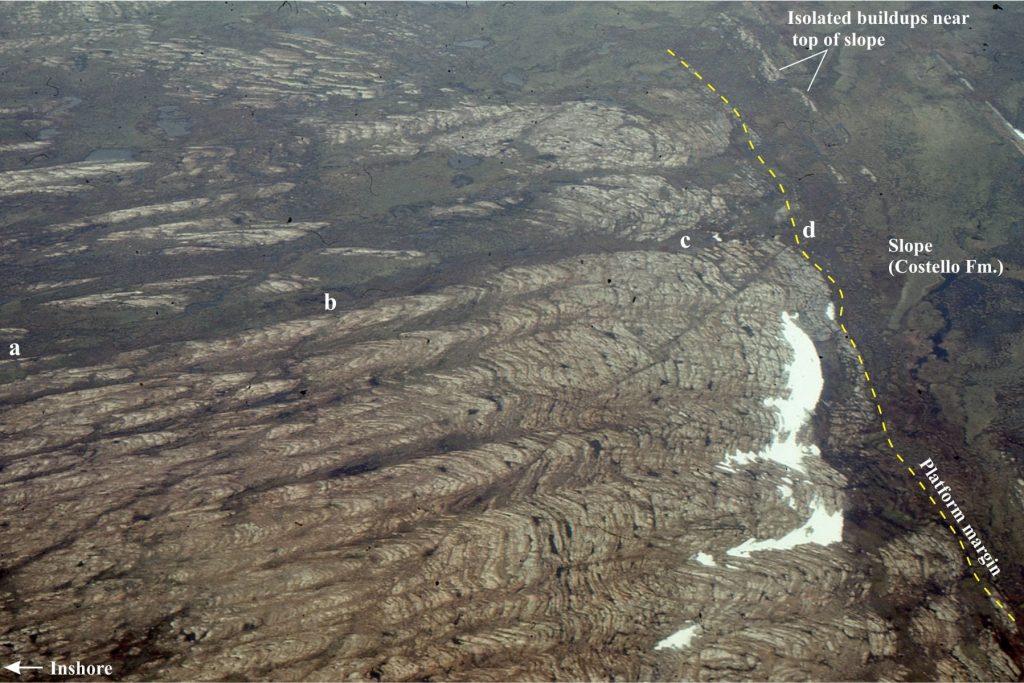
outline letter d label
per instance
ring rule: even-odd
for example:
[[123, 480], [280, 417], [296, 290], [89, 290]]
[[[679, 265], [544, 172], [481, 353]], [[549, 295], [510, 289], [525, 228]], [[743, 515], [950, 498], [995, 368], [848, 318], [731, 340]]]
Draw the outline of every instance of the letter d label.
[[803, 235], [805, 239], [810, 239], [815, 237], [815, 221], [811, 221], [803, 227]]
[[324, 306], [326, 311], [331, 311], [335, 310], [337, 304], [336, 300], [327, 293], [324, 293]]

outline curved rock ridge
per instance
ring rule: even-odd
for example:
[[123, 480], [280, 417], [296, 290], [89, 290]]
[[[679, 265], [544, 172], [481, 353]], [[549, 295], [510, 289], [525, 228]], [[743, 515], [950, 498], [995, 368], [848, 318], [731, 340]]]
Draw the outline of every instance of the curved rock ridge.
[[308, 119], [305, 123], [324, 128], [327, 135], [340, 146], [361, 142], [368, 158], [380, 159], [392, 156], [411, 156], [423, 151], [455, 151], [469, 155], [515, 160], [528, 151], [560, 169], [584, 171], [613, 166], [628, 168], [645, 167], [674, 168], [723, 152], [728, 143], [728, 121], [722, 113], [694, 98], [684, 98], [666, 93], [665, 97], [679, 104], [680, 115], [655, 122], [628, 112], [621, 107], [594, 101], [569, 102], [556, 105], [484, 105], [472, 101], [449, 109], [386, 117], [371, 123], [335, 123], [328, 119]]
[[[770, 438], [775, 420], [764, 401], [783, 380], [791, 352], [781, 337], [780, 310], [824, 311], [824, 289], [808, 289], [798, 262], [781, 249], [726, 243], [693, 256], [645, 252], [586, 255], [539, 266], [512, 267], [480, 281], [272, 326], [257, 332], [114, 358], [129, 374], [78, 389], [25, 382], [4, 386], [4, 414], [4, 504], [23, 508], [16, 531], [26, 539], [11, 559], [13, 595], [48, 596], [19, 607], [13, 638], [47, 622], [46, 646], [101, 657], [113, 643], [144, 639], [153, 659], [139, 665], [137, 676], [224, 678], [244, 669], [278, 677], [334, 678], [378, 670], [387, 678], [583, 676], [706, 675], [715, 670], [769, 677], [830, 646], [865, 658], [879, 619], [861, 610], [810, 627], [808, 593], [824, 600], [845, 599], [858, 577], [839, 546], [754, 555], [711, 568], [689, 560], [700, 551], [719, 556], [751, 535], [783, 533], [802, 524], [801, 516], [769, 483], [788, 475], [778, 464], [754, 463], [736, 475], [715, 470], [724, 453], [756, 449]], [[674, 623], [700, 618], [699, 652], [654, 653], [652, 647]], [[795, 495], [800, 500], [843, 486], [839, 474], [821, 466]], [[87, 637], [64, 605], [96, 606]], [[792, 640], [807, 632], [801, 651], [780, 660], [775, 643]], [[778, 617], [779, 604], [789, 604], [791, 627]], [[632, 653], [631, 657], [594, 657], [596, 651]], [[198, 364], [217, 371], [182, 372]], [[772, 610], [757, 606], [770, 594]], [[824, 318], [810, 328], [820, 336]]]
[[[0, 342], [21, 344], [25, 357], [0, 367], [0, 650], [9, 660], [110, 662], [118, 680], [212, 680], [827, 679], [954, 678], [1013, 679], [1021, 673], [955, 589], [960, 563], [941, 528], [921, 527], [898, 496], [906, 491], [871, 460], [876, 408], [863, 399], [857, 359], [828, 314], [826, 286], [773, 233], [788, 220], [769, 202], [762, 169], [736, 162], [734, 117], [706, 92], [685, 88], [647, 53], [654, 40], [686, 26], [696, 49], [721, 50], [728, 34], [770, 63], [748, 22], [728, 23], [713, 6], [571, 5], [526, 10], [517, 4], [317, 4], [291, 3], [166, 5], [68, 3], [0, 4], [8, 126], [0, 142], [4, 284]], [[794, 394], [797, 361], [819, 362], [825, 386], [791, 423], [775, 409]], [[782, 458], [770, 446], [799, 444], [821, 450], [807, 460]], [[792, 192], [829, 189], [820, 172]], [[766, 107], [764, 130], [791, 120]]]

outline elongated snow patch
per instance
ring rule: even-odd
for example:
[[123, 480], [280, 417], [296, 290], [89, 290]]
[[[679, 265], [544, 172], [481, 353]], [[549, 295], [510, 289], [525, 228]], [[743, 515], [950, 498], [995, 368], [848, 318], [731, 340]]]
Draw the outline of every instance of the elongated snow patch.
[[797, 442], [798, 433], [808, 422], [822, 392], [824, 381], [817, 351], [812, 341], [795, 322], [798, 316], [782, 312], [783, 338], [792, 349], [793, 359], [787, 371], [787, 381], [783, 397], [765, 399], [765, 405], [775, 409], [778, 417], [778, 426], [770, 444], [760, 453], [740, 452], [726, 456], [724, 465], [745, 464], [759, 458], [772, 460], [801, 473], [806, 473], [804, 458], [818, 456], [821, 452], [812, 444], [801, 444]]
[[[726, 463], [745, 463], [759, 457], [772, 460], [806, 475], [808, 458], [812, 463], [821, 455], [816, 445], [797, 442], [798, 435], [806, 426], [820, 397], [824, 384], [820, 361], [813, 342], [796, 323], [797, 315], [791, 316], [782, 312], [783, 336], [793, 351], [793, 359], [787, 371], [786, 389], [783, 397], [767, 399], [765, 404], [776, 410], [779, 423], [771, 443], [760, 453], [739, 453], [727, 456]], [[829, 512], [820, 498], [816, 497], [811, 501], [811, 514], [802, 526], [779, 538], [762, 540], [749, 539], [725, 552], [730, 556], [749, 557], [751, 552], [769, 550], [787, 550], [803, 544], [812, 543], [827, 545], [842, 541], [843, 521], [842, 511]], [[781, 492], [792, 506], [792, 489], [787, 486]]]

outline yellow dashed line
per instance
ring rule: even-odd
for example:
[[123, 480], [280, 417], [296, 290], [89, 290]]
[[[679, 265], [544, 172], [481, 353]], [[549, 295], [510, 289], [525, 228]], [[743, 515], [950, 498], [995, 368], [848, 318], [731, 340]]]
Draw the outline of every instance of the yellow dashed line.
[[[841, 302], [845, 300], [845, 293], [832, 275], [826, 274], [828, 281], [837, 287], [838, 298]], [[804, 259], [812, 263], [817, 270], [824, 273], [825, 269], [819, 263], [813, 262], [807, 250], [800, 250]], [[877, 399], [877, 392], [871, 385], [870, 375], [865, 368], [863, 373], [873, 399]], [[704, 77], [690, 66], [686, 61], [680, 58], [679, 61], [682, 66], [690, 70], [697, 79], [704, 81]], [[1015, 616], [997, 599], [993, 598], [996, 605], [1005, 611], [1006, 615], [1012, 622], [1016, 622]], [[844, 324], [840, 322], [840, 329], [848, 337], [851, 347], [856, 350], [857, 346]], [[793, 208], [789, 199], [785, 199], [785, 208], [792, 214]], [[754, 141], [748, 137], [747, 144], [750, 150], [756, 151]], [[777, 180], [778, 176], [774, 169], [769, 167], [767, 171], [772, 178]], [[755, 154], [760, 165], [768, 165], [761, 154]], [[742, 119], [740, 111], [735, 106], [731, 109], [737, 119]], [[886, 435], [886, 442], [890, 449], [896, 450], [891, 438]], [[741, 123], [743, 132], [750, 136], [750, 130], [746, 123]], [[837, 317], [842, 318], [845, 311], [844, 306], [840, 304]], [[780, 181], [777, 185], [781, 194], [786, 195], [785, 187]], [[883, 433], [888, 433], [887, 423], [882, 419], [881, 428]], [[903, 456], [896, 451], [895, 455], [901, 464], [906, 462]], [[957, 529], [951, 524], [947, 524], [952, 534], [958, 536]], [[796, 217], [791, 215], [790, 223], [793, 228], [797, 228]], [[910, 475], [916, 478], [917, 474], [911, 466], [906, 467]], [[971, 571], [975, 581], [980, 584], [981, 580], [977, 572]], [[718, 93], [716, 88], [709, 82], [705, 82], [710, 91]], [[794, 243], [801, 245], [799, 234], [794, 232]], [[863, 367], [864, 363], [862, 355], [857, 353], [858, 364]], [[876, 409], [879, 415], [884, 414], [880, 403], [876, 403]], [[724, 95], [718, 94], [724, 104], [729, 105], [729, 100]], [[971, 557], [964, 555], [968, 566], [974, 566]], [[962, 550], [967, 550], [964, 541], [958, 538], [958, 542]], [[938, 503], [933, 496], [927, 496], [934, 507]], [[927, 489], [923, 482], [918, 480], [919, 487], [927, 493]], [[668, 48], [666, 53], [675, 58], [677, 53]], [[988, 596], [992, 598], [992, 593], [988, 587], [982, 586]], [[946, 513], [940, 509], [939, 514], [944, 520], [948, 519]]]

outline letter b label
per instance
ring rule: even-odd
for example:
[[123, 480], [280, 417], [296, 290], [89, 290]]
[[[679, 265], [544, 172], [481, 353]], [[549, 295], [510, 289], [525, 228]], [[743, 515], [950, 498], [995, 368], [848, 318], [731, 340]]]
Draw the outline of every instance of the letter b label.
[[336, 300], [327, 293], [324, 293], [324, 306], [326, 311], [331, 311], [335, 310], [337, 304]]

